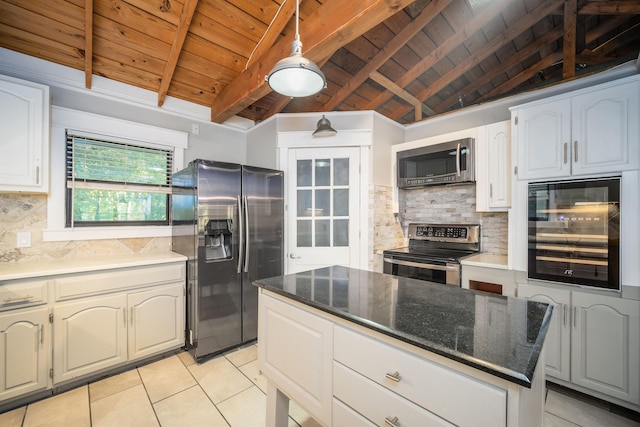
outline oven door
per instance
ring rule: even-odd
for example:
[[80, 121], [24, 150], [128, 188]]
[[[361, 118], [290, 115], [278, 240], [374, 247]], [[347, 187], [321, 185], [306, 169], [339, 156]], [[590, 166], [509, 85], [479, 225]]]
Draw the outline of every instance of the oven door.
[[389, 254], [385, 253], [383, 259], [383, 272], [387, 274], [429, 281], [431, 282], [461, 287], [460, 274], [460, 264], [436, 260], [416, 260], [415, 257]]

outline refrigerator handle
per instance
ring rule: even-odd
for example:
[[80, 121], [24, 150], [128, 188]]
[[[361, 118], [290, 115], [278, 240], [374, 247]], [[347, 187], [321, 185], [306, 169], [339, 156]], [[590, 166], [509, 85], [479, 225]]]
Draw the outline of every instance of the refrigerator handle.
[[239, 248], [238, 252], [237, 269], [237, 273], [242, 273], [242, 263], [244, 252], [244, 245], [243, 247], [244, 239], [243, 212], [241, 201], [241, 196], [237, 196], [238, 220], [238, 226], [234, 228], [239, 231], [239, 235], [238, 244]]
[[249, 228], [248, 200], [247, 196], [244, 196], [244, 208], [245, 230], [244, 263], [244, 273], [248, 272], [249, 262], [250, 241]]

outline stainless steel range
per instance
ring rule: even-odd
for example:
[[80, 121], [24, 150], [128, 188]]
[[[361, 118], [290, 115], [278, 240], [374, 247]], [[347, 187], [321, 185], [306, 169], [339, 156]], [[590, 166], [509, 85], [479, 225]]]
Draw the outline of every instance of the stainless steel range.
[[460, 270], [461, 270], [460, 260], [479, 252], [480, 246], [480, 226], [476, 224], [417, 224], [413, 223], [408, 226], [409, 243], [408, 247], [386, 250], [383, 253], [384, 266], [383, 271], [388, 274], [419, 279], [455, 286], [461, 286]]

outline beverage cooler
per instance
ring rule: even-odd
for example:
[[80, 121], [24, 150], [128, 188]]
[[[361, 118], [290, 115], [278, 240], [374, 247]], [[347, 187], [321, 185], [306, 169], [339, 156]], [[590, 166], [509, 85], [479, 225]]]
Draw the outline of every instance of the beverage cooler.
[[619, 266], [620, 230], [620, 179], [616, 178], [536, 183], [530, 183], [528, 189], [528, 277], [613, 290], [620, 290]]

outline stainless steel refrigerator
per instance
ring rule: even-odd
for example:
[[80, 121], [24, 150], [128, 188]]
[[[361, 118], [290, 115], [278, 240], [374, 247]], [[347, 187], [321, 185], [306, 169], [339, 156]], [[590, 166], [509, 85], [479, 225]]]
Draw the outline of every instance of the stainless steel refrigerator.
[[192, 162], [184, 169], [173, 175], [172, 214], [172, 250], [188, 256], [187, 311], [186, 345], [197, 360], [210, 356], [257, 339], [257, 289], [251, 281], [283, 274], [283, 234], [284, 230], [283, 171], [199, 159]]

